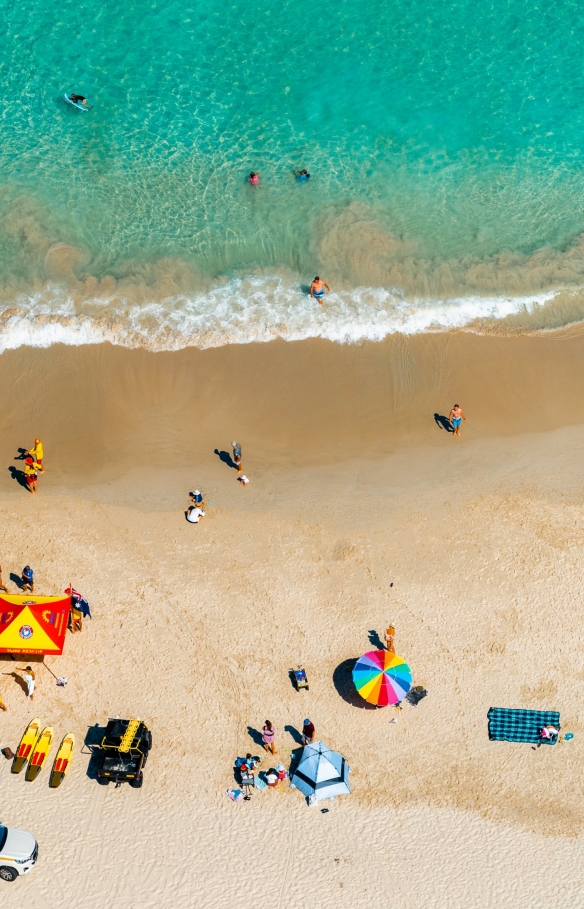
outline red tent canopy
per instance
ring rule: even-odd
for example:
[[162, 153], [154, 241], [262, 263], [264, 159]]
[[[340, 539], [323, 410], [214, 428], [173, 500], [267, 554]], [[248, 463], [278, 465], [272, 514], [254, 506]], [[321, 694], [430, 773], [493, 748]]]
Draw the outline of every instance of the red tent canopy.
[[36, 596], [32, 594], [23, 595], [0, 595], [0, 653], [23, 654], [49, 654], [58, 655], [62, 654], [71, 604], [71, 596]]

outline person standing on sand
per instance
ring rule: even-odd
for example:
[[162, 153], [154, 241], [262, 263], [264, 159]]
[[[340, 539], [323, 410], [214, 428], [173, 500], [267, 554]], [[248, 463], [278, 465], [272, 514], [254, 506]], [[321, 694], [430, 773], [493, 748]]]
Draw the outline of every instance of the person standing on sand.
[[460, 426], [462, 421], [466, 422], [466, 417], [464, 412], [458, 404], [455, 404], [449, 415], [449, 422], [453, 429], [454, 436], [460, 436]]
[[302, 736], [302, 745], [306, 746], [314, 741], [315, 729], [314, 725], [309, 718], [306, 718], [303, 723]]
[[43, 445], [40, 439], [36, 438], [34, 444], [34, 446], [26, 453], [28, 457], [30, 457], [35, 461], [42, 472], [45, 472], [42, 464], [44, 453]]
[[32, 494], [36, 493], [38, 476], [37, 470], [42, 468], [30, 456], [25, 459], [24, 473], [27, 487]]
[[27, 685], [27, 689], [28, 697], [32, 700], [34, 699], [35, 679], [36, 679], [35, 674], [31, 667], [27, 666], [26, 668], [16, 667], [16, 671], [22, 672], [23, 678]]
[[319, 304], [322, 304], [322, 299], [326, 290], [330, 293], [332, 288], [318, 276], [316, 276], [312, 282], [310, 288], [310, 296], [318, 300]]
[[22, 590], [24, 593], [28, 588], [30, 591], [30, 593], [34, 593], [34, 575], [33, 571], [31, 567], [27, 565], [23, 569], [21, 576]]
[[243, 472], [242, 461], [242, 457], [241, 444], [235, 441], [232, 441], [233, 455], [233, 459], [239, 473]]
[[276, 731], [272, 724], [269, 720], [266, 720], [262, 732], [262, 741], [263, 741], [265, 750], [274, 755], [277, 754], [275, 747], [275, 737]]

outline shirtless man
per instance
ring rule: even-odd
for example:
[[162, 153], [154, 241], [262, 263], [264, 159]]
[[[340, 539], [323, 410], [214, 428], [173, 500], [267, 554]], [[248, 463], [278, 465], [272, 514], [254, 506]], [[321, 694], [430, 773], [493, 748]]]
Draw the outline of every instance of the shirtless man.
[[458, 404], [455, 404], [449, 415], [449, 422], [453, 429], [454, 436], [460, 436], [460, 426], [462, 421], [466, 422], [466, 417], [463, 411]]
[[312, 282], [310, 288], [310, 296], [318, 300], [319, 304], [323, 305], [322, 304], [322, 299], [325, 292], [325, 288], [330, 293], [331, 291], [330, 286], [325, 282], [317, 275]]

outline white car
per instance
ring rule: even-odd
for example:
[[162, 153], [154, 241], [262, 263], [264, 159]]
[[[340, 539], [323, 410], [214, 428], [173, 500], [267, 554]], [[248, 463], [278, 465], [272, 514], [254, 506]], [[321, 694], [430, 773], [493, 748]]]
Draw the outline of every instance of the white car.
[[14, 881], [17, 877], [30, 871], [36, 863], [38, 856], [38, 845], [34, 837], [26, 831], [7, 827], [0, 823], [0, 879], [6, 881]]

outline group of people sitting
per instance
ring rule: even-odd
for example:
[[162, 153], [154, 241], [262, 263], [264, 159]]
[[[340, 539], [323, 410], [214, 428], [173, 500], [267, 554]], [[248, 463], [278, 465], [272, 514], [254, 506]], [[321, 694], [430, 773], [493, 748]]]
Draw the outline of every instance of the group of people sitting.
[[[235, 762], [236, 773], [238, 773], [243, 788], [256, 787], [257, 779], [261, 757], [247, 753], [245, 758], [237, 758]], [[270, 788], [275, 788], [281, 782], [285, 781], [288, 777], [288, 773], [283, 764], [279, 763], [276, 767], [271, 767], [263, 775], [266, 784]]]

